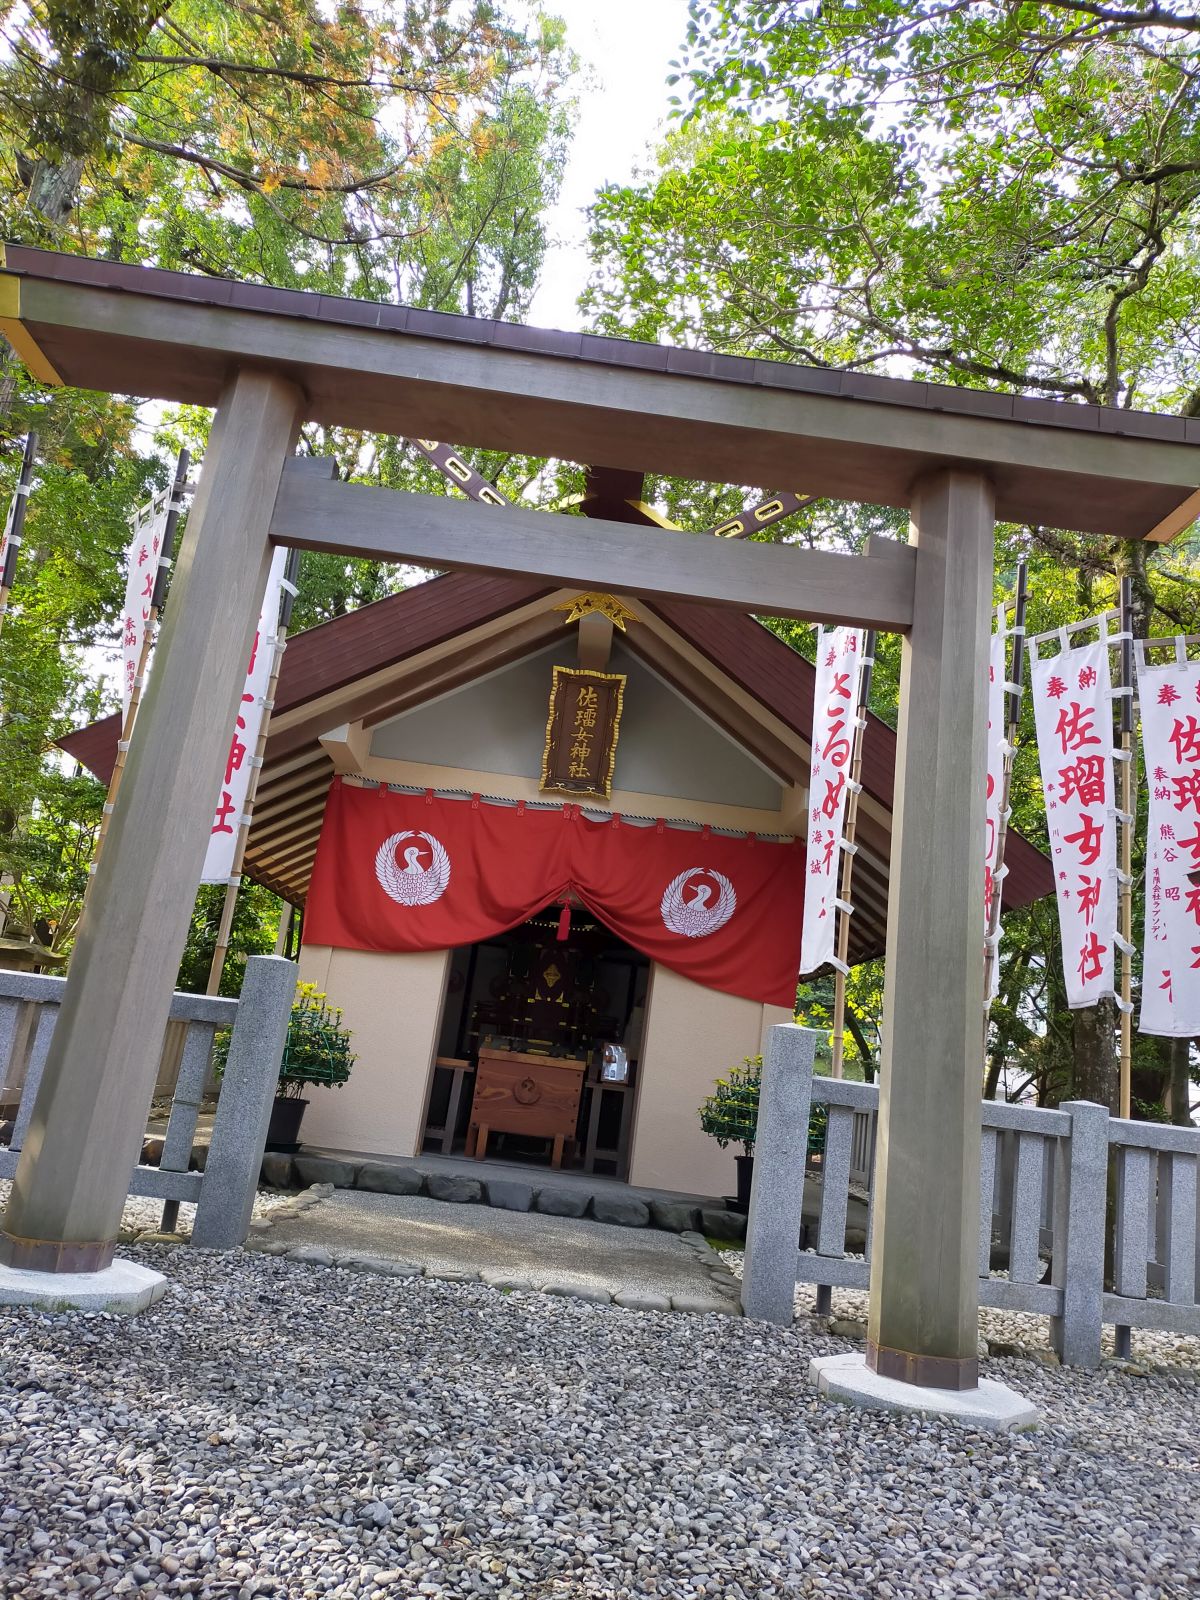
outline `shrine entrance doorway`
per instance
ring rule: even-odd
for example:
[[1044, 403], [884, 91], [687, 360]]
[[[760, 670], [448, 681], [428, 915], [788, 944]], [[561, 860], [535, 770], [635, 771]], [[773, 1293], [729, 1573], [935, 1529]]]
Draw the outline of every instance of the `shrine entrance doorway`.
[[[475, 1155], [478, 1129], [485, 1126], [484, 1151], [501, 1159], [546, 1167], [559, 1160], [565, 1167], [627, 1179], [651, 963], [587, 911], [574, 904], [568, 917], [553, 904], [509, 932], [451, 951], [441, 1027], [424, 1120], [421, 1149], [446, 1154]], [[625, 1054], [626, 1076], [603, 1076], [603, 1045], [620, 1044]]]

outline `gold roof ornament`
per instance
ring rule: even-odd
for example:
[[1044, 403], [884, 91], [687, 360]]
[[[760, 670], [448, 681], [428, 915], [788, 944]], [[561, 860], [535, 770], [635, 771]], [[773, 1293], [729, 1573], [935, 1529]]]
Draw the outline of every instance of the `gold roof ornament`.
[[613, 595], [600, 592], [584, 592], [554, 607], [554, 611], [567, 611], [566, 625], [576, 622], [586, 616], [596, 613], [604, 616], [622, 631], [626, 631], [626, 621], [636, 620], [636, 613], [628, 609]]

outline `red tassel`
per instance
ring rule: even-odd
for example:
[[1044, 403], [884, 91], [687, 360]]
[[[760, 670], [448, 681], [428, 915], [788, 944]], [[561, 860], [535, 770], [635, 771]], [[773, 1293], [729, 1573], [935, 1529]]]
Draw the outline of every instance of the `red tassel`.
[[571, 921], [571, 907], [569, 901], [563, 905], [558, 922], [557, 941], [562, 942], [567, 941], [570, 935]]

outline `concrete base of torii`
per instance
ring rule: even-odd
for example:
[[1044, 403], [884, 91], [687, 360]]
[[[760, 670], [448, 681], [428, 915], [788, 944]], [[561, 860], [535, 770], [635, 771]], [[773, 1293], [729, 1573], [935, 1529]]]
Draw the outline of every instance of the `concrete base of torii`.
[[139, 1264], [118, 1258], [105, 1268], [93, 1272], [51, 1273], [0, 1265], [0, 1306], [23, 1307], [46, 1313], [91, 1312], [132, 1315], [153, 1305], [166, 1291], [167, 1279], [161, 1274]]
[[987, 1431], [1013, 1431], [1035, 1427], [1040, 1420], [1038, 1410], [1022, 1396], [1003, 1385], [983, 1378], [974, 1389], [956, 1390], [927, 1387], [881, 1376], [866, 1365], [866, 1355], [853, 1352], [812, 1359], [808, 1374], [822, 1396], [872, 1409], [917, 1414]]

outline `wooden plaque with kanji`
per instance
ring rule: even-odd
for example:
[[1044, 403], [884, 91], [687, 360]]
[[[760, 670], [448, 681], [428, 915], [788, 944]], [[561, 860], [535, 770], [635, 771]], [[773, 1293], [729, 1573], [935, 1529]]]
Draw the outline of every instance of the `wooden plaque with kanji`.
[[609, 799], [626, 679], [625, 675], [554, 666], [540, 790]]

